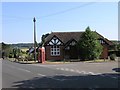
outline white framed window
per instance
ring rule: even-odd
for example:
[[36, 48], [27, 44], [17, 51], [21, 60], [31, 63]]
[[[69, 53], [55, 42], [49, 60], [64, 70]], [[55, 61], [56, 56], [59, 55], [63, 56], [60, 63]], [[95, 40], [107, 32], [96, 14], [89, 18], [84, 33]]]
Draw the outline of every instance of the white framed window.
[[51, 46], [51, 56], [59, 56], [60, 54], [60, 46], [54, 45], [55, 46]]

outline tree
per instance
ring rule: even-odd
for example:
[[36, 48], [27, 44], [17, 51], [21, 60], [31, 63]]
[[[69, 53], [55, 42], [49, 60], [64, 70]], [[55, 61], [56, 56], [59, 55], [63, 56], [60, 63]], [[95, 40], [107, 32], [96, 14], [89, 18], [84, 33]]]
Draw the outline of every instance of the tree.
[[6, 49], [10, 48], [10, 45], [6, 44], [3, 42], [2, 43], [2, 50], [6, 50]]
[[5, 44], [3, 41], [1, 44], [2, 48], [2, 52], [4, 52], [4, 56], [7, 57], [8, 57], [10, 53], [12, 50], [12, 46], [9, 44]]
[[50, 34], [48, 33], [44, 35], [43, 33], [41, 40], [42, 40], [40, 44], [40, 46], [44, 46], [45, 40], [45, 38]]
[[84, 60], [87, 59], [87, 60], [91, 60], [99, 58], [100, 54], [101, 56], [102, 50], [102, 45], [99, 43], [98, 38], [98, 34], [97, 36], [96, 32], [91, 31], [89, 27], [87, 27], [85, 31], [80, 38], [78, 42], [78, 46], [80, 55], [80, 58]]

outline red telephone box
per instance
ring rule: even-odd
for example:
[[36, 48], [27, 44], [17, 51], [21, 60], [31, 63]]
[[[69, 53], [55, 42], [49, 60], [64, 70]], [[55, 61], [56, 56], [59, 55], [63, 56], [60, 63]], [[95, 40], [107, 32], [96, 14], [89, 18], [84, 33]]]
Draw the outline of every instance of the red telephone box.
[[38, 62], [41, 63], [45, 63], [45, 48], [43, 47], [38, 49], [40, 50], [37, 52], [39, 52], [38, 55]]

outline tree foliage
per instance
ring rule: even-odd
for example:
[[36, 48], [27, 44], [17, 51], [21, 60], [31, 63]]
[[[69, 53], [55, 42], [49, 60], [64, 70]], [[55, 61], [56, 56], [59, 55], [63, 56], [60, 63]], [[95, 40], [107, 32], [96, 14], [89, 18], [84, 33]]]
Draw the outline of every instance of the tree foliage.
[[42, 40], [40, 46], [44, 46], [45, 40], [45, 39], [49, 34], [48, 32], [47, 34], [43, 34], [41, 40]]
[[78, 45], [80, 56], [80, 58], [84, 60], [87, 59], [88, 60], [92, 60], [98, 58], [99, 58], [100, 54], [101, 56], [102, 49], [102, 45], [99, 43], [98, 38], [98, 34], [97, 36], [96, 32], [91, 31], [89, 27], [87, 27], [85, 32], [84, 32], [80, 38], [79, 43], [78, 41]]
[[10, 45], [8, 44], [4, 44], [6, 43], [2, 42], [2, 50], [5, 50], [10, 48]]
[[10, 53], [11, 51], [12, 53], [12, 46], [9, 44], [5, 44], [3, 41], [1, 44], [2, 48], [2, 52], [4, 52], [4, 56], [8, 57]]

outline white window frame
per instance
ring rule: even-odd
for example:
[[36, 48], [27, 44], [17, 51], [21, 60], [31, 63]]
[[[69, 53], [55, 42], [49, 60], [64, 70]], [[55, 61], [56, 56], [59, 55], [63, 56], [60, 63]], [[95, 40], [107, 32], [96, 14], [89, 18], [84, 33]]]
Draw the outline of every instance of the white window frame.
[[60, 56], [60, 46], [56, 45], [52, 46], [51, 46], [50, 50], [51, 56]]
[[49, 42], [49, 45], [61, 45], [61, 41], [55, 37]]

